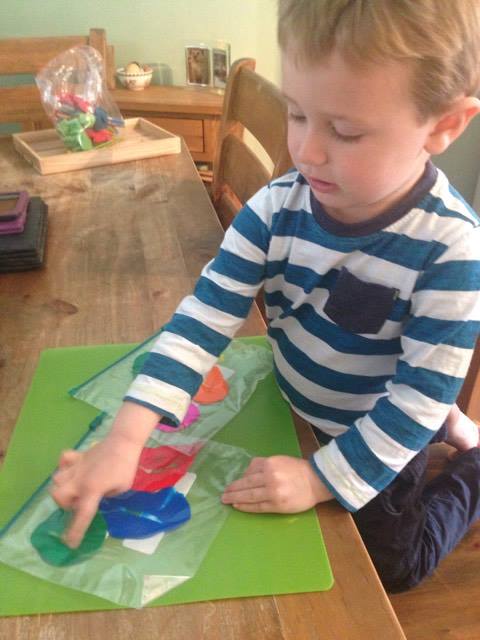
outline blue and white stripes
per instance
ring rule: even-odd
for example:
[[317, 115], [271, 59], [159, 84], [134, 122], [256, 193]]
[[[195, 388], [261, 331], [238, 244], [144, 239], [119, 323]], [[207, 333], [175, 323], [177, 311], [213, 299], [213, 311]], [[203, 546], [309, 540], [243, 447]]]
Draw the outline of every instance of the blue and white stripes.
[[[194, 292], [181, 303], [126, 397], [181, 420], [191, 398], [205, 375], [241, 325], [260, 287], [264, 287], [278, 386], [296, 411], [335, 439], [315, 453], [311, 460], [317, 473], [337, 497], [350, 511], [360, 508], [386, 486], [442, 424], [462, 384], [480, 326], [480, 233], [477, 217], [452, 188], [441, 171], [412, 209], [384, 227], [363, 235], [336, 234], [323, 228], [312, 213], [310, 187], [295, 171], [263, 188], [236, 217], [216, 258], [205, 267]], [[369, 317], [382, 312], [379, 331], [355, 333], [342, 326], [342, 318], [333, 319], [329, 307], [337, 308], [337, 302], [349, 306], [349, 317], [358, 314], [360, 323], [369, 321], [361, 316], [367, 308]], [[355, 306], [355, 292], [341, 291], [339, 273], [348, 272], [361, 281], [367, 295]], [[381, 311], [375, 292], [378, 288], [396, 292], [386, 310]]]

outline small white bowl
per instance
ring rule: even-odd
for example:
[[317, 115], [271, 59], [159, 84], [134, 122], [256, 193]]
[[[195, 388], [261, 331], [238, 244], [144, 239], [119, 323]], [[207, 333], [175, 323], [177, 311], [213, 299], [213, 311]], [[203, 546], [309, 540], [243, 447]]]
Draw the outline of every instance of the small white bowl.
[[126, 88], [133, 91], [141, 91], [150, 85], [152, 77], [153, 71], [150, 67], [146, 67], [143, 72], [135, 73], [126, 73], [125, 68], [122, 67], [117, 69], [116, 74], [121, 84]]

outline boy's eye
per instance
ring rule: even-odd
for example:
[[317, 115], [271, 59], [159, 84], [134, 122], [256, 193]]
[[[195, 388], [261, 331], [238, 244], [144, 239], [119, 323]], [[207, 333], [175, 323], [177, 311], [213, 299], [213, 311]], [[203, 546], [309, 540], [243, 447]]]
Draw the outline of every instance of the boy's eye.
[[340, 132], [332, 125], [330, 125], [330, 130], [332, 135], [339, 140], [346, 142], [356, 142], [361, 139], [363, 134], [359, 133], [360, 134], [345, 134]]
[[303, 116], [303, 115], [290, 112], [288, 112], [288, 118], [290, 121], [297, 122], [301, 122], [305, 121], [305, 116]]

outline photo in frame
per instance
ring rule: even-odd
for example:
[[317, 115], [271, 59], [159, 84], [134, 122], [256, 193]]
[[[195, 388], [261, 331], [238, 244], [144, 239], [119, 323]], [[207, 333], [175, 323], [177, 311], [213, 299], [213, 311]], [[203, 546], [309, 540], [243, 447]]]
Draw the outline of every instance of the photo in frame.
[[213, 86], [220, 89], [225, 89], [226, 85], [226, 82], [230, 66], [230, 46], [226, 44], [224, 48], [212, 48], [212, 64]]
[[210, 50], [207, 46], [200, 44], [196, 45], [190, 45], [185, 47], [186, 68], [186, 75], [187, 85], [200, 86], [208, 86], [210, 83], [211, 70], [210, 57]]

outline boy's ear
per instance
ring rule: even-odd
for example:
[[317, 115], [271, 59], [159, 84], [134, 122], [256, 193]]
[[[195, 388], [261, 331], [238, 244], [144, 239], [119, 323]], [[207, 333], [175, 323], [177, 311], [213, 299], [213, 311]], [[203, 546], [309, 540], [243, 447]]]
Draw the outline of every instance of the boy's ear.
[[472, 96], [465, 96], [456, 101], [447, 111], [434, 120], [433, 127], [428, 137], [424, 149], [431, 155], [438, 155], [447, 149], [453, 141], [457, 139], [467, 127], [469, 123], [480, 111], [480, 100]]

